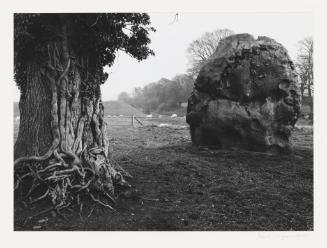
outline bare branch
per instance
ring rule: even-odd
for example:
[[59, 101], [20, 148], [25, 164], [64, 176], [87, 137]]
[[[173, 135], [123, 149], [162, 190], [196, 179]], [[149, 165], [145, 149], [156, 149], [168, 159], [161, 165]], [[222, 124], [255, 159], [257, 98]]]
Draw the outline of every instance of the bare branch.
[[189, 58], [189, 62], [190, 66], [188, 70], [191, 75], [193, 76], [197, 75], [203, 65], [214, 53], [221, 39], [222, 39], [233, 34], [234, 34], [234, 32], [228, 29], [218, 29], [212, 32], [207, 32], [204, 34], [198, 39], [193, 41], [189, 46], [187, 50], [187, 51]]

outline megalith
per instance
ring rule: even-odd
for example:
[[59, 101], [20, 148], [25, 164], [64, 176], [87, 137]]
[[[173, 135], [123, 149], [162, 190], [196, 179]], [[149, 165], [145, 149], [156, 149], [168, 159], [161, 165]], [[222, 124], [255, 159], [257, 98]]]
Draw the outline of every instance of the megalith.
[[193, 144], [211, 146], [222, 148], [229, 148], [233, 147], [258, 151], [265, 151], [271, 148], [276, 148], [281, 151], [289, 151], [291, 147], [289, 141], [292, 128], [300, 115], [300, 96], [297, 85], [297, 75], [293, 63], [284, 47], [271, 38], [260, 36], [256, 39], [248, 34], [236, 34], [221, 40], [215, 52], [202, 68], [195, 82], [194, 89], [188, 101], [186, 121], [189, 125]]

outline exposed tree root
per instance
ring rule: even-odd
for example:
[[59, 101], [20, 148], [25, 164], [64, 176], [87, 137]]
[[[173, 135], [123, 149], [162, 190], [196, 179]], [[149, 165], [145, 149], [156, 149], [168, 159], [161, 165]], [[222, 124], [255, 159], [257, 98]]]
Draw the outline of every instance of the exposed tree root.
[[69, 208], [69, 206], [77, 206], [81, 208], [88, 202], [93, 202], [117, 213], [113, 206], [115, 203], [116, 196], [113, 185], [129, 187], [119, 172], [111, 174], [110, 165], [106, 161], [103, 154], [98, 153], [99, 149], [93, 148], [93, 150], [84, 150], [83, 163], [73, 165], [66, 160], [65, 165], [60, 161], [55, 159], [46, 161], [42, 163], [33, 163], [33, 165], [24, 166], [25, 170], [17, 170], [15, 173], [15, 192], [20, 190], [24, 191], [22, 200], [30, 204], [46, 201], [51, 202], [52, 210], [55, 210], [60, 217], [61, 213], [62, 207]]

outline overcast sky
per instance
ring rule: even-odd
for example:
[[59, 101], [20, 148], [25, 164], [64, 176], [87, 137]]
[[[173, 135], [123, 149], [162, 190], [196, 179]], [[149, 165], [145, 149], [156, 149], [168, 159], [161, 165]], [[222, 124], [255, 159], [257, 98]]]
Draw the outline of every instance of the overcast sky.
[[[307, 36], [313, 36], [313, 18], [311, 14], [295, 14], [289, 13], [277, 14], [267, 13], [257, 14], [253, 13], [249, 14], [222, 13], [179, 13], [179, 19], [173, 23], [175, 13], [150, 13], [152, 26], [156, 28], [158, 32], [152, 33], [150, 37], [152, 41], [150, 47], [154, 50], [155, 54], [146, 60], [139, 62], [125, 54], [120, 52], [112, 68], [109, 69], [110, 74], [108, 80], [102, 87], [102, 96], [103, 100], [116, 100], [119, 93], [123, 91], [132, 92], [133, 88], [157, 81], [163, 77], [170, 79], [177, 74], [185, 73], [187, 68], [188, 63], [186, 50], [189, 44], [194, 40], [200, 37], [203, 33], [217, 29], [222, 29], [227, 28], [232, 30], [236, 33], [249, 33], [255, 36], [269, 36], [285, 46], [289, 53], [292, 59], [295, 59], [298, 47], [297, 42]], [[19, 90], [15, 87], [14, 97], [15, 102], [19, 100]]]

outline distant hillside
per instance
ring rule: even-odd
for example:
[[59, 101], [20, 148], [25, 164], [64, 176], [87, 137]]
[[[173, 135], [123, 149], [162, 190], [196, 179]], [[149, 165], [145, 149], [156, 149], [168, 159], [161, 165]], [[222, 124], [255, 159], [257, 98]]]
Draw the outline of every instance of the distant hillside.
[[131, 116], [133, 113], [134, 115], [135, 116], [144, 116], [146, 115], [139, 110], [133, 107], [127, 103], [120, 101], [105, 101], [104, 103], [103, 101], [104, 109], [104, 114], [105, 116], [112, 115], [118, 115]]
[[[139, 110], [124, 102], [118, 101], [105, 101], [104, 103], [103, 101], [105, 116], [112, 115], [120, 115], [131, 116], [133, 113], [134, 115], [135, 116], [144, 116], [146, 115]], [[14, 117], [19, 116], [19, 109], [18, 102], [14, 102]]]

